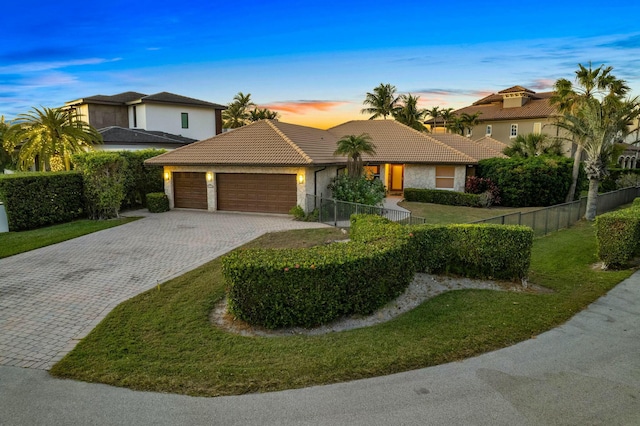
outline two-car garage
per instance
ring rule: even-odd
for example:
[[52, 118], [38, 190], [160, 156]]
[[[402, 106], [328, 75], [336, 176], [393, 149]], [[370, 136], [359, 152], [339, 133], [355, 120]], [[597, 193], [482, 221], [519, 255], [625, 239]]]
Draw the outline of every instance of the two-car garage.
[[[215, 173], [216, 201], [217, 210], [270, 213], [288, 213], [290, 209], [298, 204], [297, 199], [296, 174], [234, 173]], [[207, 182], [206, 173], [196, 172], [173, 172], [173, 184], [174, 204], [176, 208], [184, 208], [207, 209]]]

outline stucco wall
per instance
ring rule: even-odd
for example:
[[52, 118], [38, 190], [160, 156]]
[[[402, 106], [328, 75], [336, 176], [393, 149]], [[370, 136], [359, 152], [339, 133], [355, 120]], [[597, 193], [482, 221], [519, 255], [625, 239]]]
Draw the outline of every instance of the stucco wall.
[[[216, 135], [215, 110], [211, 109], [183, 106], [149, 104], [137, 104], [138, 128], [142, 128], [148, 130], [158, 130], [199, 140], [207, 139]], [[181, 113], [188, 113], [188, 128], [182, 128]], [[130, 111], [128, 115], [132, 116], [132, 107], [129, 107]]]
[[[413, 188], [436, 189], [436, 165], [405, 164], [404, 173], [404, 188]], [[466, 170], [467, 166], [463, 165], [457, 165], [455, 169], [454, 186], [453, 191], [464, 192], [466, 177]]]

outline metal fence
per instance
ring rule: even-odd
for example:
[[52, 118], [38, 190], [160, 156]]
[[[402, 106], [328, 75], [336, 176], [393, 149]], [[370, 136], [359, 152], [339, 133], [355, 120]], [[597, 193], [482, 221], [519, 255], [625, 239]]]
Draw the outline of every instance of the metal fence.
[[[587, 198], [583, 196], [581, 199], [573, 202], [561, 204], [524, 213], [518, 212], [514, 213], [471, 222], [476, 224], [481, 223], [503, 224], [510, 225], [525, 225], [531, 227], [534, 231], [536, 236], [541, 236], [564, 228], [568, 228], [583, 218], [586, 210]], [[636, 187], [631, 187], [597, 195], [598, 196], [597, 207], [597, 215], [612, 210], [621, 205], [629, 203], [635, 198], [640, 195], [640, 188]]]
[[341, 227], [350, 227], [350, 218], [352, 214], [372, 214], [385, 217], [395, 222], [406, 224], [421, 224], [426, 223], [426, 219], [414, 216], [408, 211], [399, 210], [335, 200], [312, 195], [307, 195], [306, 202], [306, 211], [312, 211], [317, 209], [319, 222]]

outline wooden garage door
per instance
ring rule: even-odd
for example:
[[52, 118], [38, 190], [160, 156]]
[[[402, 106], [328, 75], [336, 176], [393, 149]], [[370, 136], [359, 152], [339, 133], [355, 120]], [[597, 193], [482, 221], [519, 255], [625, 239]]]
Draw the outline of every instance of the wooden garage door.
[[184, 172], [173, 172], [174, 196], [174, 204], [176, 208], [207, 209], [207, 196], [206, 173]]
[[217, 189], [217, 210], [276, 213], [288, 213], [291, 208], [297, 205], [296, 175], [288, 174], [220, 174], [216, 174]]

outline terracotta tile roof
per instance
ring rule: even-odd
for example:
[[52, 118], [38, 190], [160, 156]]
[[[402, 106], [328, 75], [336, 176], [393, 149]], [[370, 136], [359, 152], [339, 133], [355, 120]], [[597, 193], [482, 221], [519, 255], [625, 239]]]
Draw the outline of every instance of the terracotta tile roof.
[[511, 87], [498, 92], [500, 94], [513, 93], [526, 92], [531, 94], [535, 94], [535, 92], [522, 86], [517, 85], [512, 87]]
[[333, 157], [337, 139], [328, 131], [269, 120], [261, 120], [251, 124], [175, 150], [146, 161], [150, 164], [175, 165], [270, 165], [278, 166], [297, 165], [327, 164], [334, 163], [341, 164], [347, 161], [342, 157]]
[[338, 140], [347, 135], [369, 133], [376, 148], [376, 154], [363, 156], [364, 161], [382, 163], [475, 164], [480, 159], [498, 156], [499, 154], [458, 135], [442, 135], [438, 138], [416, 131], [393, 120], [367, 120], [351, 121], [327, 130], [323, 130], [270, 120], [262, 120], [243, 127], [181, 148], [146, 161], [150, 164], [173, 165], [254, 165], [269, 166], [346, 164], [346, 158], [342, 156], [333, 156]]
[[541, 118], [545, 118], [555, 115], [556, 109], [549, 104], [549, 98], [543, 98], [541, 99], [531, 99], [524, 105], [520, 107], [507, 108], [503, 108], [502, 103], [492, 103], [474, 104], [455, 111], [458, 115], [464, 113], [471, 114], [480, 113], [479, 120], [484, 121], [516, 119]]
[[498, 157], [503, 158], [507, 157], [499, 151], [481, 144], [475, 142], [466, 137], [461, 136], [457, 134], [434, 134], [430, 136], [438, 140], [455, 149], [464, 153], [469, 156], [479, 160]]
[[368, 133], [376, 147], [376, 154], [372, 156], [364, 155], [362, 160], [369, 161], [408, 163], [431, 163], [470, 164], [477, 163], [477, 159], [434, 138], [429, 135], [412, 129], [393, 120], [359, 120], [345, 123], [327, 130], [340, 138], [346, 135]]
[[503, 150], [509, 146], [509, 145], [488, 136], [485, 136], [475, 141], [475, 143], [479, 144], [495, 151], [502, 153]]
[[130, 143], [144, 143], [167, 144], [180, 144], [184, 145], [195, 142], [195, 139], [187, 138], [179, 135], [175, 135], [164, 132], [156, 131], [150, 131], [139, 129], [133, 129], [116, 126], [111, 126], [97, 130], [103, 135], [103, 140], [105, 144]]

